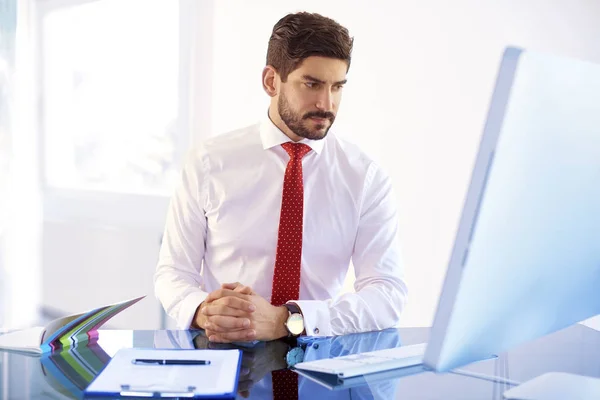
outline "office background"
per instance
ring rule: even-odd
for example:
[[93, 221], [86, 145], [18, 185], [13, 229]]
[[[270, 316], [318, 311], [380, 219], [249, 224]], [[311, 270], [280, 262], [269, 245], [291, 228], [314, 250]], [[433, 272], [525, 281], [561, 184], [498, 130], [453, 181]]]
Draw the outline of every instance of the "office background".
[[[254, 123], [265, 116], [268, 100], [259, 82], [270, 32], [275, 22], [287, 13], [302, 10], [318, 12], [344, 23], [355, 38], [353, 58], [342, 105], [334, 129], [378, 160], [392, 177], [399, 202], [403, 258], [410, 295], [402, 326], [427, 326], [431, 324], [502, 51], [510, 45], [600, 62], [600, 3], [596, 0], [454, 0], [293, 1], [255, 0], [0, 0], [0, 204], [0, 327], [28, 326], [45, 319], [145, 294], [149, 297], [110, 322], [111, 327], [143, 329], [170, 326], [153, 295], [152, 279], [170, 192], [177, 180], [181, 158], [189, 146], [212, 135]], [[351, 271], [345, 285], [350, 291], [353, 278]]]

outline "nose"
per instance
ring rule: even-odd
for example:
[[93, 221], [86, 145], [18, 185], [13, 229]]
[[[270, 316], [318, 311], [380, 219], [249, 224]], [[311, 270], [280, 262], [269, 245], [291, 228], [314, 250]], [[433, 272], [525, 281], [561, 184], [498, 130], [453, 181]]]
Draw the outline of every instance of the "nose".
[[334, 98], [332, 94], [330, 89], [323, 89], [319, 94], [316, 104], [316, 108], [320, 110], [320, 111], [331, 112], [334, 110]]

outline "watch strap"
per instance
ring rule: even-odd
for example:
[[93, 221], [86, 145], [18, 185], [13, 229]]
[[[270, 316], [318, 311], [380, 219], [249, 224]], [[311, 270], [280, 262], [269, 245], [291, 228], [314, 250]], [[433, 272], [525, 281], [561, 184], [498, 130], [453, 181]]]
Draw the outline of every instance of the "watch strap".
[[289, 312], [293, 314], [295, 313], [303, 315], [302, 314], [300, 307], [295, 303], [285, 303], [284, 305], [288, 310]]

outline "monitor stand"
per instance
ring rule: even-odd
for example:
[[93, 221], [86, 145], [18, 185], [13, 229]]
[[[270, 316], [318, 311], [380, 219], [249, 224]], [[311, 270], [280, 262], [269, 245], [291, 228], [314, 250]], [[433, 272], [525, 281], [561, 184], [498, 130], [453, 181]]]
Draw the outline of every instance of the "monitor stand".
[[566, 373], [556, 372], [550, 372], [534, 378], [504, 392], [504, 399], [525, 400], [554, 400], [575, 399], [579, 400], [596, 399], [600, 399], [600, 378], [596, 378]]

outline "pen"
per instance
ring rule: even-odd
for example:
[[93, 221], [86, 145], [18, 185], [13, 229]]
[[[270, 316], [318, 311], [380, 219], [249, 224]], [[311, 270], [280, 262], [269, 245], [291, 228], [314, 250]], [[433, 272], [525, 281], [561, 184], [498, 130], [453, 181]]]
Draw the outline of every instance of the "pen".
[[176, 359], [178, 360], [170, 359], [172, 360], [164, 359], [135, 359], [131, 361], [134, 364], [139, 364], [146, 365], [144, 364], [161, 365], [209, 365], [211, 361], [207, 360], [198, 360]]

